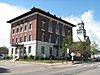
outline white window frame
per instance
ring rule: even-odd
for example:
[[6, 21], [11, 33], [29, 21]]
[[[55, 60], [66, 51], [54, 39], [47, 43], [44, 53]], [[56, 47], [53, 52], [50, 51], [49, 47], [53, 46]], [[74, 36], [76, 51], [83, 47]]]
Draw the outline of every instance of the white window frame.
[[57, 22], [56, 27], [56, 34], [60, 34], [60, 26], [59, 22]]
[[[29, 30], [32, 30], [32, 21], [30, 21], [29, 24]], [[30, 27], [31, 24], [31, 29]]]
[[46, 22], [42, 21], [41, 28], [42, 31], [45, 31], [45, 23]]
[[51, 18], [48, 24], [48, 32], [53, 33], [53, 27], [52, 20]]
[[65, 25], [63, 25], [62, 28], [62, 36], [65, 36]]
[[23, 27], [24, 26], [20, 25], [20, 30], [22, 26], [22, 30], [19, 32], [22, 33], [23, 31]]
[[[15, 28], [12, 28], [12, 33], [14, 36], [16, 32]], [[13, 32], [14, 29], [14, 34]]]
[[30, 32], [29, 37], [29, 39], [27, 40], [32, 41], [32, 34]]
[[[16, 34], [20, 33], [19, 32], [19, 27], [17, 26], [16, 30]], [[18, 28], [18, 33], [17, 31]]]
[[44, 41], [44, 32], [42, 32], [41, 41]]
[[41, 54], [45, 54], [45, 47], [43, 46], [41, 46]]
[[51, 38], [52, 40], [52, 35], [50, 33], [49, 40], [50, 44], [52, 42]]

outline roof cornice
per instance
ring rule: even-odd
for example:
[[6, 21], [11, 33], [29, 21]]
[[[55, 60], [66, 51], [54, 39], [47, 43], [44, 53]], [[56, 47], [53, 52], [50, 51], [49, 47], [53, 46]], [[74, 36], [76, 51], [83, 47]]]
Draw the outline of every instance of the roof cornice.
[[58, 20], [70, 25], [73, 27], [75, 27], [75, 25], [66, 21], [62, 19], [61, 20], [61, 16], [60, 18], [56, 17], [56, 15], [53, 15], [48, 12], [45, 11], [38, 8], [33, 7], [31, 10], [19, 16], [12, 19], [6, 22], [8, 23], [12, 23], [12, 22], [24, 17], [34, 13], [37, 12], [41, 13], [45, 15]]

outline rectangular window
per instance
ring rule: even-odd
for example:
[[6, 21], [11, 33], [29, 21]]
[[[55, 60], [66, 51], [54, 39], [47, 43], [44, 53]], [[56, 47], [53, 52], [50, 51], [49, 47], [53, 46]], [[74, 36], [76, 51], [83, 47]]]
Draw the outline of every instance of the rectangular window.
[[49, 52], [50, 50], [49, 54], [52, 55], [52, 47], [49, 47]]
[[48, 28], [48, 32], [52, 32], [53, 28], [52, 21], [49, 21]]
[[43, 46], [41, 46], [41, 53], [44, 54], [45, 54], [45, 47]]
[[20, 32], [22, 32], [22, 25], [20, 28]]
[[58, 26], [60, 26], [57, 22], [56, 27], [56, 34], [59, 34], [59, 31], [60, 27]]
[[27, 29], [27, 25], [25, 25], [25, 32]]
[[71, 30], [71, 28], [68, 28], [68, 34], [70, 34]]
[[41, 28], [43, 31], [44, 29], [45, 25], [44, 27], [45, 23], [46, 22], [42, 21]]
[[29, 46], [28, 49], [28, 53], [31, 53], [31, 46]]
[[29, 41], [32, 41], [32, 35], [30, 33], [29, 37]]
[[16, 38], [16, 43], [18, 43], [18, 38]]
[[24, 47], [24, 49], [23, 53], [26, 54], [26, 47]]
[[44, 41], [44, 33], [42, 31], [41, 41]]
[[11, 50], [11, 54], [13, 54], [13, 49], [14, 51], [13, 47]]
[[24, 42], [28, 41], [28, 37], [26, 36], [24, 36]]
[[30, 20], [29, 29], [32, 29], [32, 22]]
[[52, 35], [50, 35], [49, 37], [49, 41], [51, 44]]
[[20, 44], [22, 41], [22, 37], [20, 37]]
[[17, 34], [19, 32], [19, 28], [17, 28], [16, 31]]
[[59, 54], [59, 51], [57, 49], [56, 51], [56, 56], [60, 55]]
[[63, 24], [62, 29], [62, 35], [66, 36], [65, 35], [65, 29]]
[[56, 39], [56, 43], [58, 46], [59, 42], [59, 37], [57, 37]]
[[15, 48], [15, 54], [17, 54], [17, 48]]
[[12, 44], [14, 44], [14, 39], [12, 39]]
[[15, 34], [15, 29], [14, 30], [13, 28], [12, 33]]

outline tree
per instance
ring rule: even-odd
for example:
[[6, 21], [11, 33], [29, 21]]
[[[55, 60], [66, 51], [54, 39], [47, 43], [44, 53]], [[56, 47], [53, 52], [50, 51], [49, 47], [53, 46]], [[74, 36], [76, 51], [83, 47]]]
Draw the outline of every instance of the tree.
[[5, 51], [6, 50], [7, 52], [8, 48], [4, 46], [2, 47], [0, 47], [1, 52], [2, 51]]
[[66, 52], [67, 48], [70, 48], [72, 44], [72, 39], [71, 35], [67, 36], [63, 39], [62, 45], [61, 43], [61, 50], [64, 52]]
[[[63, 53], [62, 54], [63, 59], [66, 59], [66, 62], [69, 54], [67, 54], [67, 48], [69, 48], [70, 50], [72, 43], [72, 39], [71, 35], [69, 35], [67, 36], [63, 39], [62, 45], [61, 43], [61, 47], [60, 51], [61, 49]], [[70, 58], [69, 57], [69, 59], [70, 59]]]
[[97, 47], [98, 49], [98, 44], [95, 43], [97, 42], [94, 42], [90, 45], [91, 49], [91, 54], [93, 55], [97, 53], [98, 51]]

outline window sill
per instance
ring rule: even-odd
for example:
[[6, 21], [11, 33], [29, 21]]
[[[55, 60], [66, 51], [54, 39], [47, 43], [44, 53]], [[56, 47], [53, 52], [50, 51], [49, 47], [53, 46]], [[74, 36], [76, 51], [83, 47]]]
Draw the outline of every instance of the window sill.
[[42, 29], [40, 30], [44, 31], [46, 30]]

